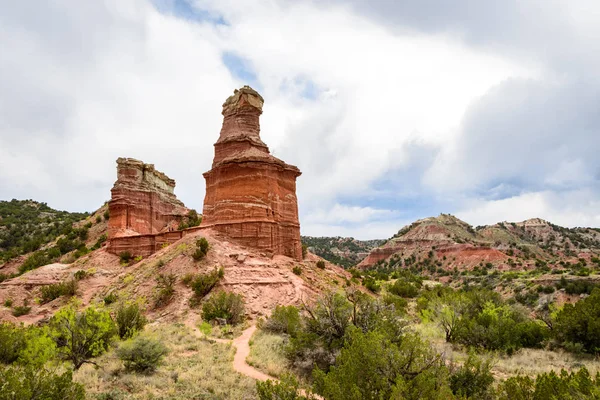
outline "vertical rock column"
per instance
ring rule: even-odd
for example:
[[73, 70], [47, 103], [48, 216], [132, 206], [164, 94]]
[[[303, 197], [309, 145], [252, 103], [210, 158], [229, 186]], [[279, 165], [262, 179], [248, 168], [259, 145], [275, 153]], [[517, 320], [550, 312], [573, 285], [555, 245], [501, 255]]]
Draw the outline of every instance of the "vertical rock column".
[[141, 161], [129, 158], [118, 158], [117, 163], [117, 179], [111, 191], [111, 199], [109, 203], [109, 210], [110, 216], [108, 226], [108, 238], [160, 233], [175, 228], [189, 210], [176, 197], [174, 193], [175, 181], [161, 172], [156, 170], [152, 164], [146, 164]]
[[248, 86], [244, 86], [227, 99], [223, 106], [223, 124], [218, 141], [215, 144], [215, 155], [211, 170], [203, 174], [206, 180], [206, 195], [204, 201], [203, 218], [201, 226], [211, 228], [221, 232], [240, 244], [259, 249], [269, 253], [285, 255], [298, 260], [302, 258], [296, 189], [296, 179], [301, 173], [297, 167], [285, 163], [270, 154], [267, 146], [260, 138], [260, 129], [259, 118], [262, 113], [263, 99], [259, 94]]

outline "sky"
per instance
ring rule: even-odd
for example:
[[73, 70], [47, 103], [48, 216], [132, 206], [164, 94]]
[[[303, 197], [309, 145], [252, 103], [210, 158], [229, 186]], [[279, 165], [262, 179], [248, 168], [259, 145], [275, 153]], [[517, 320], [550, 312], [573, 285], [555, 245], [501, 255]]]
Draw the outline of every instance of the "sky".
[[249, 84], [265, 98], [260, 134], [275, 156], [301, 168], [297, 189], [302, 234], [316, 236], [351, 236], [360, 239], [387, 238], [416, 219], [450, 212], [474, 226], [539, 217], [560, 225], [600, 227], [600, 4], [597, 0], [508, 0], [504, 1], [460, 0], [118, 0], [27, 2], [0, 0], [0, 199], [34, 199], [68, 211], [94, 211], [107, 200], [116, 177], [116, 158], [129, 156], [152, 164], [178, 182], [174, 193], [189, 207], [201, 210], [206, 186], [202, 174], [210, 168], [222, 120], [221, 105], [234, 89]]

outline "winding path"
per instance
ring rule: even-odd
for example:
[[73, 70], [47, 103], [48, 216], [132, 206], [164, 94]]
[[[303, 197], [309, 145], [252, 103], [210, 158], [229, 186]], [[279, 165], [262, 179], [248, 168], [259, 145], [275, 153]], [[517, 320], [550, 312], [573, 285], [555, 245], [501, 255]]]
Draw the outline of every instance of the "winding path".
[[278, 379], [262, 372], [247, 364], [246, 359], [250, 353], [250, 348], [249, 341], [257, 328], [255, 324], [244, 330], [240, 336], [232, 340], [217, 338], [206, 336], [195, 326], [192, 318], [188, 318], [185, 322], [185, 325], [192, 329], [192, 331], [197, 338], [206, 338], [211, 341], [224, 344], [232, 344], [236, 350], [234, 357], [233, 364], [234, 370], [244, 375], [254, 379], [264, 381], [269, 380], [278, 381]]
[[233, 345], [236, 349], [233, 362], [233, 366], [236, 371], [242, 374], [257, 380], [265, 381], [268, 380], [278, 381], [277, 379], [256, 369], [248, 364], [247, 365], [246, 359], [250, 353], [249, 341], [256, 330], [256, 325], [253, 325], [243, 331], [241, 335], [233, 340]]
[[[185, 320], [185, 325], [191, 327], [196, 337], [205, 337], [210, 340], [219, 343], [228, 344], [232, 344], [236, 350], [233, 362], [233, 367], [236, 372], [249, 377], [253, 379], [262, 381], [271, 380], [275, 382], [279, 382], [279, 379], [262, 372], [251, 366], [246, 362], [246, 358], [250, 355], [250, 347], [249, 342], [257, 328], [256, 325], [252, 325], [243, 331], [241, 335], [232, 340], [223, 339], [219, 338], [207, 337], [200, 332], [198, 328], [194, 325], [192, 319]], [[310, 399], [319, 400], [323, 400], [322, 397], [312, 393], [308, 394], [304, 389], [299, 389], [298, 393], [303, 396], [307, 396]]]

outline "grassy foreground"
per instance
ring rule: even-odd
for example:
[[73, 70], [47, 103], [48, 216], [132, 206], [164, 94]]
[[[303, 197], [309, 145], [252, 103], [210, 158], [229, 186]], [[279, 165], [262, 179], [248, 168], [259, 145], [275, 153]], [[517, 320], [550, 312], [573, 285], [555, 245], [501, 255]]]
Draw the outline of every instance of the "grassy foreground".
[[162, 325], [148, 326], [145, 330], [167, 345], [169, 352], [162, 364], [153, 374], [147, 375], [125, 372], [114, 349], [94, 360], [101, 368], [91, 365], [85, 365], [74, 373], [74, 381], [81, 383], [86, 389], [86, 397], [90, 399], [163, 399], [175, 400], [194, 399], [256, 399], [255, 382], [251, 379], [235, 372], [232, 365], [234, 350], [229, 344], [218, 343], [199, 339], [188, 328], [181, 324]]

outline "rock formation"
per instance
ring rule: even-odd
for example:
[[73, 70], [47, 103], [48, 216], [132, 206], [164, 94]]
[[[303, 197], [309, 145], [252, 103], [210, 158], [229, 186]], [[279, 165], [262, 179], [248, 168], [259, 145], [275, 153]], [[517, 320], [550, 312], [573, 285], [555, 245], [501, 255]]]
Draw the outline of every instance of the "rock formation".
[[174, 193], [175, 182], [163, 173], [156, 170], [152, 164], [146, 164], [141, 161], [129, 158], [118, 158], [117, 163], [117, 179], [111, 191], [111, 199], [109, 203], [109, 210], [108, 239], [140, 235], [155, 234], [177, 229], [178, 224], [189, 210], [176, 197]]
[[223, 106], [222, 114], [224, 118], [220, 136], [215, 145], [215, 155], [211, 170], [203, 174], [206, 180], [206, 193], [201, 227], [210, 227], [226, 235], [236, 242], [274, 254], [281, 254], [300, 260], [302, 256], [296, 192], [296, 179], [301, 173], [297, 167], [285, 163], [270, 154], [267, 146], [260, 138], [259, 118], [262, 113], [263, 99], [259, 94], [248, 86], [244, 86], [227, 99]]

